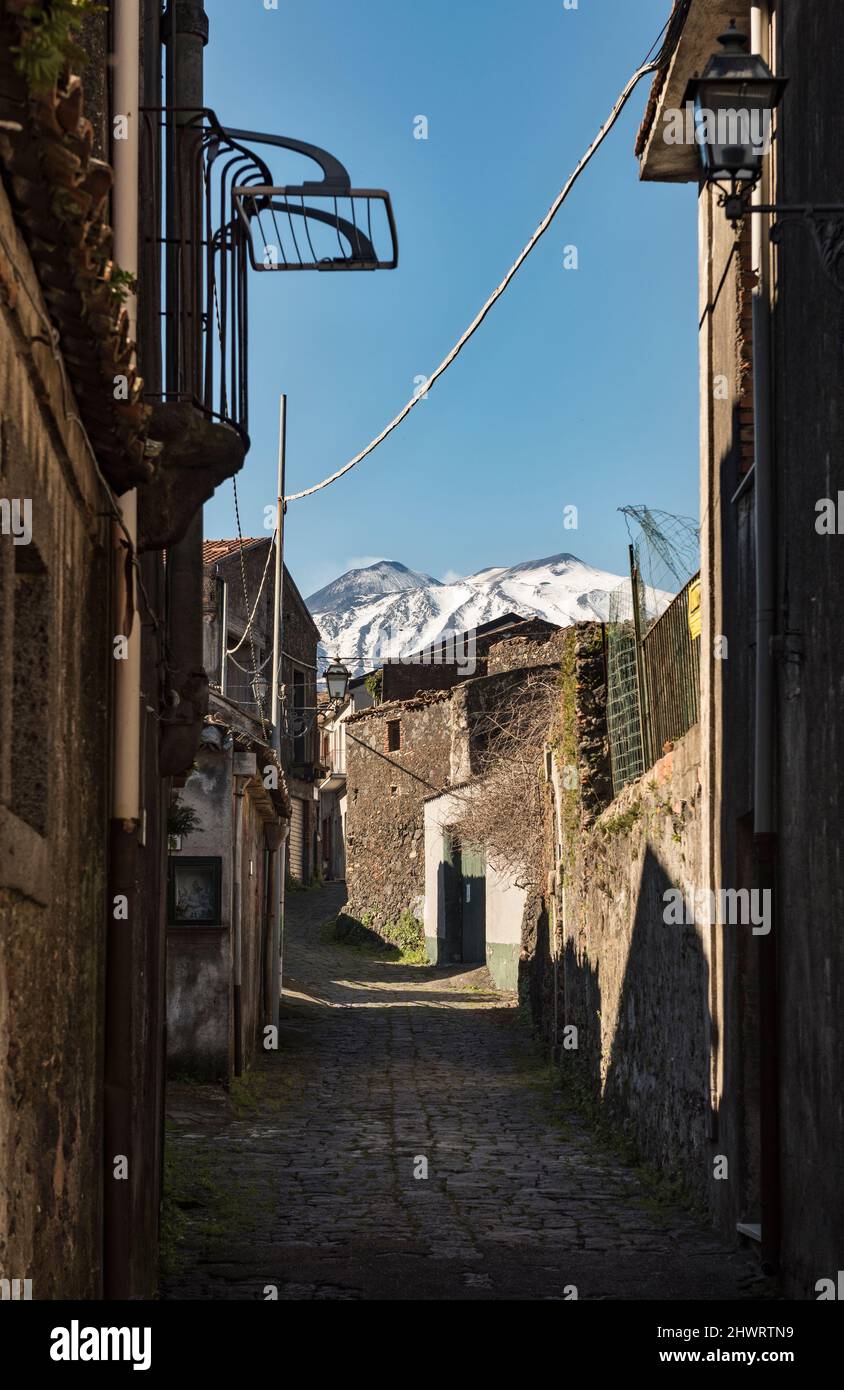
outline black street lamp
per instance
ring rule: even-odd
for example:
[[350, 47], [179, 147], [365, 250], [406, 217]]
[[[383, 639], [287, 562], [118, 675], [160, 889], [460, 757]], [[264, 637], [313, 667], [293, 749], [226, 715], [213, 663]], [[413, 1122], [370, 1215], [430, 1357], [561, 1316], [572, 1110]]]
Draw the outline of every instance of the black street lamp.
[[724, 51], [711, 57], [701, 77], [689, 82], [685, 99], [694, 103], [696, 136], [706, 177], [711, 183], [729, 178], [734, 194], [739, 181], [754, 185], [761, 178], [764, 158], [770, 148], [773, 112], [778, 106], [787, 83], [786, 79], [776, 78], [760, 56], [748, 54], [748, 37], [740, 32], [733, 19], [729, 28], [718, 40]]
[[[844, 255], [844, 204], [777, 205], [753, 201], [753, 192], [762, 177], [765, 156], [770, 152], [773, 113], [780, 102], [789, 79], [775, 77], [760, 55], [747, 53], [748, 41], [732, 21], [729, 29], [719, 39], [723, 52], [712, 55], [701, 77], [692, 80], [687, 87], [686, 100], [694, 103], [697, 142], [700, 148], [704, 181], [721, 189], [719, 202], [735, 229], [747, 214], [775, 216], [770, 229], [771, 240], [777, 242], [786, 226], [801, 225], [811, 231], [826, 276], [844, 294], [844, 281], [837, 268]], [[730, 189], [721, 187], [726, 180]]]
[[350, 671], [344, 666], [337, 656], [329, 665], [323, 673], [330, 700], [335, 701], [343, 701], [346, 696], [351, 675]]

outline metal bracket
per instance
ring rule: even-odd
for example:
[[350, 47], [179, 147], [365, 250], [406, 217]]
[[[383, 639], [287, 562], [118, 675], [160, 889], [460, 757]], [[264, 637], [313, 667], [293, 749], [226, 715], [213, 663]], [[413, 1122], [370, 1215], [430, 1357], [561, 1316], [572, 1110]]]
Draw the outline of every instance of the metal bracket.
[[755, 204], [751, 201], [753, 188], [746, 188], [740, 192], [734, 186], [730, 192], [723, 191], [719, 198], [719, 206], [725, 207], [726, 215], [736, 229], [746, 214], [766, 215], [776, 218], [770, 229], [771, 241], [779, 243], [783, 231], [792, 226], [808, 227], [813, 237], [825, 275], [840, 293], [844, 294], [844, 278], [837, 268], [844, 258], [844, 204], [803, 204], [797, 205]]
[[779, 241], [783, 230], [790, 226], [799, 225], [810, 227], [825, 275], [840, 292], [844, 295], [844, 279], [838, 272], [838, 265], [844, 255], [844, 205], [833, 205], [815, 208], [812, 204], [799, 207], [760, 207], [752, 210], [761, 212], [769, 211], [778, 217], [771, 229], [771, 239], [775, 242]]

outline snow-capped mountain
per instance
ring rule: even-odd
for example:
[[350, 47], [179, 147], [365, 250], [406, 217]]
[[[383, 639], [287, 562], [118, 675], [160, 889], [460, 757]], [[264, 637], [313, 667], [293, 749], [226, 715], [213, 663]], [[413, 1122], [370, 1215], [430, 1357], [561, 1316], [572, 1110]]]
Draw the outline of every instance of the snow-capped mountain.
[[383, 560], [364, 568], [352, 569], [312, 595], [306, 601], [312, 613], [321, 612], [342, 611], [351, 604], [366, 599], [375, 599], [383, 596], [417, 588], [438, 586], [440, 582], [428, 575], [412, 571], [398, 562]]
[[355, 675], [372, 668], [387, 658], [418, 651], [446, 634], [464, 632], [512, 611], [525, 616], [540, 616], [562, 627], [583, 620], [608, 620], [610, 593], [624, 582], [622, 577], [591, 567], [569, 553], [511, 566], [488, 568], [448, 584], [412, 571], [397, 562], [384, 560], [364, 569], [351, 570], [306, 600], [323, 637], [321, 656], [340, 655]]

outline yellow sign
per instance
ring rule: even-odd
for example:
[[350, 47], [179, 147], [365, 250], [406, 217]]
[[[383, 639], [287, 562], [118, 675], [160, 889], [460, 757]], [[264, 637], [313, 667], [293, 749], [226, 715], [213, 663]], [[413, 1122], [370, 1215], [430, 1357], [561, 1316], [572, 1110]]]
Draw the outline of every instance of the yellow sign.
[[688, 600], [688, 620], [690, 635], [693, 640], [700, 639], [702, 627], [701, 600], [701, 583], [699, 579], [690, 584]]

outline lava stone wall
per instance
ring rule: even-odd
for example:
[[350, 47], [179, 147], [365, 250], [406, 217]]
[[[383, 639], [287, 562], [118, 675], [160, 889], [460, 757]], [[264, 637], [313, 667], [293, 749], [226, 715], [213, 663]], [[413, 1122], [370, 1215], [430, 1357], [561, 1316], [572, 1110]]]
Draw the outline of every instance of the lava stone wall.
[[573, 1100], [595, 1110], [626, 1135], [634, 1149], [657, 1166], [678, 1175], [688, 1191], [700, 1203], [714, 1208], [709, 1072], [711, 1031], [707, 925], [666, 925], [664, 892], [702, 881], [700, 738], [697, 725], [639, 780], [612, 800], [606, 725], [606, 687], [602, 625], [582, 624], [573, 629], [563, 651], [560, 705], [552, 739], [547, 818], [548, 878], [545, 890], [532, 894], [525, 912], [519, 994], [560, 1069], [564, 1086]]
[[0, 1278], [32, 1279], [34, 1299], [87, 1299], [100, 1297], [102, 1285], [102, 1068], [109, 728], [108, 708], [113, 628], [110, 613], [111, 551], [100, 484], [76, 428], [65, 417], [77, 407], [65, 397], [62, 381], [29, 298], [43, 302], [31, 264], [0, 188], [0, 228], [24, 280], [15, 284], [7, 265], [0, 267], [0, 497], [32, 501], [32, 543], [15, 546], [10, 535], [0, 535], [0, 1068]]
[[486, 673], [491, 674], [517, 669], [533, 667], [561, 661], [567, 642], [571, 640], [571, 627], [550, 634], [540, 631], [532, 636], [529, 628], [526, 634], [497, 643], [490, 648], [486, 662]]
[[709, 1146], [711, 1124], [709, 1078], [710, 1046], [708, 924], [668, 925], [664, 920], [666, 891], [701, 882], [699, 739], [697, 726], [637, 782], [627, 787], [579, 838], [569, 871], [560, 877], [554, 912], [559, 928], [558, 1029], [572, 1023], [578, 1030], [578, 1049], [559, 1048], [559, 1063], [565, 1085], [600, 1106], [606, 1116], [631, 1139], [638, 1152], [659, 1167], [679, 1175], [692, 1195], [711, 1206], [716, 1195]]
[[[347, 809], [346, 824], [348, 915], [377, 929], [395, 921], [409, 908], [421, 921], [425, 894], [424, 799], [448, 787], [451, 773], [451, 691], [421, 695], [417, 700], [388, 703], [361, 712], [347, 720]], [[401, 720], [401, 749], [388, 752], [387, 723]]]
[[457, 684], [498, 671], [543, 664], [555, 659], [555, 651], [561, 648], [563, 640], [562, 630], [542, 618], [521, 620], [517, 625], [518, 637], [504, 635], [510, 628], [503, 632], [481, 633], [473, 635], [474, 650], [469, 644], [470, 632], [458, 635], [466, 640], [450, 648], [447, 639], [440, 645], [439, 652], [449, 659], [438, 661], [433, 659], [438, 647], [423, 650], [424, 661], [412, 662], [408, 660], [384, 662], [381, 693], [383, 701], [404, 700], [423, 692], [451, 689]]

